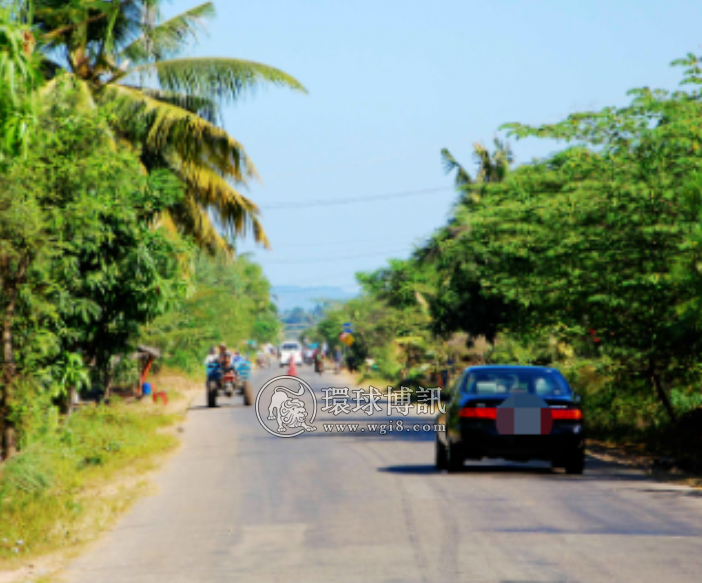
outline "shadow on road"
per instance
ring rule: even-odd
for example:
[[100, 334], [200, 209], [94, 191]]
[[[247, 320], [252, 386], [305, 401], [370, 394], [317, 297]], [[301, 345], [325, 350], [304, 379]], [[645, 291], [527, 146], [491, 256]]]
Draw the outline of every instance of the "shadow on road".
[[389, 432], [381, 435], [379, 432], [365, 431], [348, 432], [326, 431], [321, 426], [316, 432], [306, 434], [305, 439], [317, 437], [356, 439], [360, 440], [397, 441], [405, 441], [424, 442], [433, 441], [435, 437], [433, 432]]
[[415, 465], [403, 465], [383, 467], [378, 469], [379, 472], [413, 475], [418, 475], [435, 474], [442, 473], [432, 464], [426, 464], [424, 465], [419, 464]]
[[219, 404], [215, 407], [211, 408], [206, 405], [194, 405], [189, 408], [188, 411], [195, 411], [219, 409], [232, 409], [247, 408], [242, 404]]
[[[536, 476], [552, 476], [556, 478], [580, 481], [610, 481], [617, 480], [635, 482], [651, 481], [651, 476], [619, 465], [588, 457], [585, 473], [581, 475], [566, 475], [562, 469], [553, 469], [544, 462], [532, 462], [523, 464], [512, 462], [496, 460], [489, 460], [482, 462], [469, 462], [455, 474], [460, 475], [469, 475]], [[377, 468], [378, 472], [390, 473], [404, 475], [425, 475], [446, 473], [436, 469], [433, 464], [412, 464], [381, 467]], [[671, 490], [651, 489], [660, 495], [675, 496], [702, 496], [702, 491], [697, 491]]]
[[[526, 465], [469, 465], [463, 467], [457, 474], [537, 474], [546, 475], [555, 474], [550, 467], [538, 467]], [[433, 465], [425, 465], [401, 465], [378, 468], [378, 471], [382, 472], [411, 475], [434, 474], [444, 473], [438, 469]]]
[[670, 489], [662, 487], [663, 488], [648, 488], [638, 490], [641, 492], [655, 495], [660, 497], [673, 498], [685, 497], [702, 498], [702, 490], [689, 490], [684, 488]]

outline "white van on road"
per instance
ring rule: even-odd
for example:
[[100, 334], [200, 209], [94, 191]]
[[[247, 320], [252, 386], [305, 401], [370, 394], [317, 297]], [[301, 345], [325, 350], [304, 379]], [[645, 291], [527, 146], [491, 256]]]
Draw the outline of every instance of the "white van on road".
[[296, 365], [303, 365], [302, 348], [300, 343], [292, 341], [288, 341], [283, 343], [280, 347], [280, 366], [282, 367], [290, 364], [291, 358], [293, 358]]

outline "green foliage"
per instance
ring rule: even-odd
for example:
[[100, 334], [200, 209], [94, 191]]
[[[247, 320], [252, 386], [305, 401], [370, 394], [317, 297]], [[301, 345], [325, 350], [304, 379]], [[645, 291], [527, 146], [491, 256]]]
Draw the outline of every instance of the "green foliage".
[[76, 114], [75, 104], [82, 96], [66, 79], [56, 81], [58, 99], [46, 101], [37, 112], [39, 123], [31, 136], [31, 147], [25, 156], [12, 158], [0, 171], [0, 309], [6, 340], [2, 355], [3, 373], [0, 389], [3, 413], [0, 425], [6, 424], [5, 450], [12, 454], [15, 428], [21, 442], [26, 442], [29, 429], [35, 426], [34, 410], [23, 392], [36, 396], [37, 391], [26, 389], [34, 379], [46, 394], [66, 403], [68, 394], [88, 384], [87, 365], [92, 363], [95, 383], [108, 387], [111, 356], [129, 351], [138, 337], [141, 326], [167, 311], [184, 296], [188, 284], [181, 271], [181, 260], [188, 255], [190, 247], [154, 223], [163, 209], [184, 196], [179, 180], [163, 170], [146, 175], [134, 154], [115, 146], [108, 120], [92, 111]]
[[16, 438], [19, 449], [23, 450], [58, 428], [59, 424], [59, 413], [54, 403], [55, 391], [47, 389], [43, 384], [32, 378], [23, 377], [17, 380], [15, 386], [15, 394], [10, 415], [16, 430]]
[[11, 5], [0, 5], [0, 168], [15, 156], [26, 155], [32, 131], [36, 124], [35, 107], [33, 92], [42, 84], [38, 58], [32, 53], [34, 40], [29, 27], [19, 19], [17, 10]]
[[261, 86], [281, 86], [304, 92], [304, 88], [296, 79], [274, 67], [242, 59], [187, 57], [182, 56], [203, 30], [205, 22], [216, 14], [213, 3], [207, 2], [166, 20], [160, 14], [166, 0], [132, 0], [128, 2], [97, 2], [93, 0], [25, 0], [16, 2], [25, 12], [25, 21], [31, 22], [46, 84], [41, 95], [50, 96], [56, 94], [56, 77], [68, 77], [81, 94], [80, 111], [99, 109], [109, 113], [115, 141], [128, 142], [139, 155], [142, 165], [149, 172], [165, 168], [179, 179], [184, 188], [184, 197], [162, 210], [170, 225], [210, 250], [229, 248], [233, 238], [250, 230], [258, 242], [267, 245], [268, 241], [261, 225], [257, 206], [237, 189], [258, 176], [242, 145], [222, 128], [220, 107]]
[[139, 382], [141, 373], [138, 359], [129, 357], [132, 356], [126, 354], [121, 356], [113, 367], [112, 372], [112, 380], [115, 386], [124, 387], [133, 387]]
[[242, 350], [242, 341], [253, 340], [262, 343], [277, 341], [281, 326], [275, 307], [271, 302], [270, 285], [260, 267], [243, 256], [233, 259], [220, 256], [212, 257], [200, 252], [195, 257], [192, 267], [192, 293], [173, 312], [166, 314], [144, 328], [142, 337], [146, 344], [158, 346], [166, 353], [165, 362], [191, 372], [200, 371], [205, 356], [211, 347], [223, 341], [234, 349]]
[[513, 137], [557, 139], [567, 143], [563, 151], [511, 170], [511, 149], [497, 140], [494, 153], [477, 144], [474, 154], [479, 170], [474, 178], [447, 150], [441, 151], [445, 171], [455, 174], [460, 198], [447, 225], [440, 230], [406, 262], [392, 260], [386, 269], [358, 276], [364, 288], [364, 296], [330, 312], [318, 331], [337, 330], [341, 317], [351, 319], [354, 307], [363, 306], [353, 323], [369, 338], [379, 322], [383, 332], [366, 345], [371, 356], [386, 354], [390, 346], [413, 346], [421, 357], [404, 369], [405, 374], [423, 375], [422, 364], [446, 354], [447, 341], [457, 332], [465, 332], [469, 343], [482, 336], [492, 344], [483, 357], [489, 362], [559, 366], [582, 395], [590, 426], [595, 433], [623, 438], [660, 436], [677, 416], [702, 405], [699, 387], [702, 380], [702, 140], [702, 78], [699, 57], [691, 55], [675, 63], [684, 67], [682, 90], [673, 92], [645, 89], [633, 90], [630, 106], [576, 114], [559, 123], [534, 127], [514, 123], [504, 126]]
[[87, 362], [96, 360], [102, 373], [106, 372], [111, 356], [127, 351], [138, 335], [140, 326], [163, 313], [183, 295], [187, 284], [181, 276], [178, 256], [189, 249], [162, 230], [153, 228], [149, 221], [177, 194], [167, 176], [144, 176], [133, 154], [110, 147], [110, 129], [99, 115], [73, 116], [71, 102], [76, 93], [67, 90], [64, 99], [51, 105], [42, 116], [42, 132], [27, 158], [10, 166], [2, 181], [7, 195], [18, 198], [32, 192], [42, 216], [44, 235], [35, 239], [51, 246], [51, 259], [32, 273], [31, 288], [39, 298], [28, 296], [24, 312], [25, 319], [18, 320], [18, 333], [25, 348], [21, 362], [26, 370], [37, 370], [38, 363], [30, 360], [36, 353], [32, 345], [45, 339], [47, 331], [54, 335], [55, 343], [52, 358], [62, 351], [75, 352], [78, 348]]
[[434, 347], [425, 330], [429, 320], [428, 316], [416, 299], [413, 307], [402, 304], [402, 300], [398, 300], [399, 307], [392, 305], [386, 300], [375, 296], [376, 291], [384, 288], [390, 284], [382, 279], [388, 274], [384, 272], [371, 275], [359, 276], [359, 279], [369, 291], [358, 298], [328, 308], [324, 319], [307, 335], [316, 340], [326, 341], [332, 350], [341, 344], [339, 338], [344, 323], [349, 322], [353, 324], [355, 343], [345, 351], [354, 358], [357, 367], [362, 369], [366, 358], [375, 360], [378, 374], [389, 379], [393, 378], [402, 370], [407, 371], [431, 354]]
[[94, 488], [118, 472], [123, 474], [143, 466], [150, 458], [175, 446], [177, 439], [158, 430], [175, 423], [176, 418], [154, 405], [135, 406], [113, 405], [82, 410], [73, 415], [69, 424], [60, 426], [35, 437], [22, 453], [3, 465], [0, 471], [0, 541], [6, 540], [8, 544], [0, 544], [0, 560], [39, 553], [89, 540], [94, 534], [94, 528], [88, 525], [99, 519], [109, 505], [121, 508], [128, 504], [124, 492], [105, 498], [86, 494], [86, 488]]
[[[256, 63], [226, 59], [174, 59], [199, 30], [203, 19], [213, 15], [211, 2], [161, 23], [158, 0], [119, 2], [19, 0], [0, 2], [0, 325], [3, 329], [0, 389], [0, 455], [14, 455], [15, 436], [24, 448], [56, 429], [57, 405], [64, 407], [76, 390], [111, 386], [113, 356], [130, 354], [144, 327], [160, 317], [174, 356], [192, 364], [195, 353], [200, 362], [205, 345], [225, 339], [234, 345], [243, 339], [274, 340], [280, 328], [270, 298], [270, 287], [259, 267], [246, 260], [197, 258], [196, 278], [189, 280], [193, 244], [175, 231], [191, 233], [199, 245], [226, 247], [231, 235], [244, 232], [248, 223], [259, 240], [266, 242], [254, 205], [233, 187], [257, 175], [242, 147], [219, 127], [219, 102], [237, 99], [242, 92], [268, 83], [302, 89], [299, 83], [281, 71]], [[135, 380], [123, 357], [117, 380]], [[224, 232], [216, 232], [209, 218], [214, 210]], [[193, 316], [185, 320], [174, 310], [193, 307]]]

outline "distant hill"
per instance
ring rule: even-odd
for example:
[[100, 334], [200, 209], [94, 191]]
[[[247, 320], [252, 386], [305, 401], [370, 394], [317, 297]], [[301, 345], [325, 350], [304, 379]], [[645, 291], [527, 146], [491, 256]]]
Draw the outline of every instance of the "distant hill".
[[344, 301], [353, 298], [356, 294], [342, 288], [327, 286], [308, 287], [294, 286], [273, 286], [272, 293], [276, 304], [280, 312], [285, 312], [298, 307], [308, 310], [313, 309], [320, 301], [327, 300]]

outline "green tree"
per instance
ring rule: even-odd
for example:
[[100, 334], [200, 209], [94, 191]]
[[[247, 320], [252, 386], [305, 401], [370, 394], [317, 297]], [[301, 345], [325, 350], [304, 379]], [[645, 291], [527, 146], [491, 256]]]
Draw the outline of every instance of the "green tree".
[[0, 175], [0, 316], [2, 320], [2, 378], [0, 382], [0, 429], [5, 457], [12, 457], [16, 452], [14, 422], [11, 415], [11, 410], [18, 379], [17, 360], [17, 340], [15, 335], [22, 296], [30, 284], [32, 268], [40, 261], [47, 251], [47, 241], [40, 209], [36, 198], [37, 192], [31, 187], [17, 190], [12, 187], [12, 178]]
[[501, 298], [485, 294], [480, 279], [481, 261], [464, 242], [470, 236], [470, 218], [479, 203], [482, 190], [485, 185], [500, 183], [508, 179], [514, 159], [510, 144], [495, 138], [492, 154], [484, 145], [474, 144], [474, 158], [478, 169], [474, 180], [445, 148], [441, 153], [444, 170], [448, 173], [456, 172], [456, 187], [461, 196], [447, 225], [437, 231], [427, 243], [414, 254], [417, 262], [431, 262], [434, 267], [434, 293], [429, 295], [432, 318], [431, 329], [437, 335], [445, 339], [458, 332], [468, 332], [470, 338], [483, 336], [493, 343], [501, 326], [514, 317], [514, 309]]
[[199, 252], [193, 262], [190, 294], [178, 304], [177, 309], [158, 318], [145, 327], [142, 332], [143, 342], [159, 347], [165, 352], [166, 362], [190, 370], [200, 370], [204, 356], [211, 347], [222, 341], [236, 350], [244, 340], [255, 340], [262, 343], [275, 341], [281, 328], [276, 309], [271, 301], [270, 284], [264, 275], [260, 266], [251, 262], [245, 255], [232, 259], [219, 255], [213, 257]]
[[[702, 345], [700, 313], [702, 229], [702, 93], [698, 90], [671, 93], [646, 89], [634, 91], [631, 106], [569, 116], [563, 123], [533, 128], [516, 124], [508, 126], [517, 137], [544, 137], [572, 141], [575, 145], [544, 161], [522, 167], [506, 182], [482, 187], [480, 205], [472, 213], [466, 246], [481, 259], [479, 277], [487, 292], [522, 307], [510, 328], [526, 330], [545, 324], [563, 324], [584, 334], [590, 329], [599, 338], [600, 350], [612, 356], [630, 377], [645, 379], [661, 400], [671, 418], [676, 415], [668, 391], [698, 359]], [[695, 57], [682, 62], [689, 68], [683, 83], [699, 83]]]
[[110, 111], [115, 141], [128, 143], [139, 154], [142, 164], [150, 171], [166, 167], [185, 184], [185, 196], [167, 209], [166, 220], [180, 231], [194, 237], [200, 246], [225, 248], [226, 243], [210, 219], [215, 212], [216, 224], [230, 237], [244, 233], [250, 226], [256, 239], [267, 246], [268, 242], [258, 218], [258, 207], [237, 189], [256, 177], [256, 171], [242, 146], [223, 129], [220, 111], [222, 103], [235, 101], [245, 92], [263, 85], [280, 85], [304, 91], [299, 82], [282, 71], [263, 64], [232, 58], [186, 58], [181, 55], [201, 31], [204, 22], [215, 15], [213, 2], [207, 2], [167, 20], [161, 18], [162, 0], [131, 0], [108, 3], [91, 0], [26, 0], [22, 5], [32, 22], [48, 83], [43, 92], [52, 94], [61, 75], [68, 77], [82, 96], [81, 108], [97, 108]]
[[30, 29], [17, 18], [17, 13], [8, 6], [0, 5], [0, 171], [9, 160], [17, 156], [26, 154], [35, 120], [35, 105], [32, 95], [41, 82], [39, 61], [33, 51], [33, 40]]
[[6, 456], [14, 453], [13, 416], [13, 392], [18, 376], [39, 378], [49, 385], [61, 383], [55, 374], [57, 361], [65, 360], [67, 354], [81, 352], [86, 364], [93, 364], [100, 382], [108, 388], [111, 357], [130, 348], [143, 324], [163, 313], [185, 290], [177, 257], [187, 249], [164, 230], [153, 226], [155, 216], [182, 193], [178, 181], [161, 172], [144, 175], [137, 158], [128, 151], [114, 147], [109, 126], [101, 116], [91, 113], [76, 116], [73, 101], [77, 96], [69, 90], [42, 112], [38, 132], [26, 157], [14, 160], [0, 176], [0, 190], [3, 202], [0, 206], [0, 261], [3, 281], [0, 287], [0, 305], [3, 311], [3, 382]]
[[510, 144], [495, 137], [494, 142], [494, 149], [492, 153], [482, 144], [476, 142], [473, 146], [473, 157], [478, 169], [474, 179], [470, 174], [447, 149], [442, 149], [441, 158], [444, 169], [447, 174], [455, 172], [455, 185], [459, 190], [476, 183], [490, 183], [499, 182], [505, 179], [509, 173], [514, 158]]
[[83, 357], [77, 353], [66, 353], [61, 356], [56, 364], [53, 372], [56, 384], [60, 395], [66, 399], [67, 404], [66, 408], [69, 419], [74, 409], [77, 391], [90, 386], [90, 376], [88, 367], [86, 367]]

